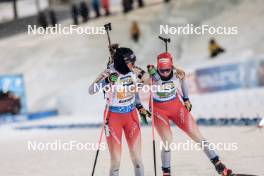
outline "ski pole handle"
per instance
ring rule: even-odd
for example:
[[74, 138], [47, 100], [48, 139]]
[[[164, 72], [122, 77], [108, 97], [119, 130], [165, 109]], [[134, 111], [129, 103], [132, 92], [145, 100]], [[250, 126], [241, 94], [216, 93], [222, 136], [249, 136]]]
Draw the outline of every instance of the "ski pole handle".
[[104, 27], [106, 31], [108, 39], [109, 45], [110, 47], [111, 45], [111, 41], [109, 31], [111, 31], [112, 30], [111, 23], [108, 23], [104, 25]]
[[165, 44], [165, 49], [167, 53], [168, 51], [168, 43], [172, 42], [171, 41], [170, 38], [166, 38], [159, 36], [159, 40], [160, 38]]
[[113, 59], [112, 58], [111, 45], [111, 41], [109, 31], [111, 31], [112, 30], [111, 23], [108, 23], [104, 25], [104, 27], [106, 31], [109, 45], [109, 49], [110, 55], [109, 60], [107, 65], [109, 65], [112, 61]]

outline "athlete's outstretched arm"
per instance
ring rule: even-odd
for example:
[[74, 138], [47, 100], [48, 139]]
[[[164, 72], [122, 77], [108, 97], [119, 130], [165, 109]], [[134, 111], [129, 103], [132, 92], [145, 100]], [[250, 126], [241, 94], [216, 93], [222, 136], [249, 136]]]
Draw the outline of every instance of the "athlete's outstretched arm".
[[189, 99], [188, 90], [188, 83], [186, 78], [185, 73], [184, 71], [176, 68], [175, 71], [176, 69], [176, 74], [180, 81], [181, 85], [182, 93], [183, 93], [182, 98], [184, 102], [184, 106], [186, 107], [188, 111], [191, 111], [192, 107], [192, 105]]
[[96, 93], [101, 89], [99, 88], [102, 88], [108, 84], [105, 80], [105, 78], [106, 78], [110, 75], [110, 71], [111, 70], [107, 69], [105, 70], [100, 74], [99, 75], [95, 81], [89, 86], [89, 90], [88, 91], [90, 95], [92, 95]]
[[104, 79], [102, 80], [98, 81], [100, 82], [92, 83], [94, 84], [90, 85], [89, 90], [89, 94], [92, 95], [98, 92], [102, 88], [106, 85], [107, 85], [106, 81]]
[[188, 84], [186, 79], [185, 77], [182, 81], [181, 79], [181, 87], [183, 95], [183, 97], [182, 97], [184, 101], [189, 100], [188, 89]]

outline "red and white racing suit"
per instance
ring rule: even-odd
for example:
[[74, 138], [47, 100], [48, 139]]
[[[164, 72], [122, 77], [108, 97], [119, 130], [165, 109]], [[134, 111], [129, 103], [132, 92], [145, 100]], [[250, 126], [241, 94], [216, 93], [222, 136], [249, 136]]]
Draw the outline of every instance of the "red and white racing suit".
[[[176, 125], [191, 138], [195, 142], [203, 144], [207, 143], [201, 134], [192, 114], [188, 111], [179, 98], [180, 89], [183, 94], [183, 98], [188, 99], [188, 93], [187, 82], [184, 77], [180, 79], [180, 78], [177, 74], [177, 72], [173, 72], [173, 74], [169, 80], [163, 81], [160, 77], [158, 73], [157, 73], [152, 77], [153, 81], [153, 85], [156, 85], [156, 87], [159, 87], [158, 91], [153, 92], [153, 103], [154, 117], [155, 127], [164, 145], [166, 144], [170, 145], [172, 142], [172, 133], [171, 129], [170, 122], [171, 121]], [[162, 168], [170, 168], [170, 158], [171, 156], [169, 148], [164, 148], [164, 146], [161, 150]], [[215, 152], [207, 147], [204, 147], [204, 151], [209, 159], [215, 158], [216, 156]]]
[[[136, 104], [140, 103], [139, 97], [137, 93], [133, 91], [128, 91], [124, 89], [129, 86], [134, 85], [137, 81], [137, 75], [131, 72], [127, 74], [123, 75], [119, 74], [117, 81], [111, 86], [112, 91], [106, 93], [106, 96], [109, 101], [108, 104], [108, 108], [105, 109], [104, 115], [107, 116], [108, 124], [110, 135], [106, 136], [111, 159], [110, 176], [119, 176], [119, 171], [121, 156], [122, 135], [123, 131], [128, 144], [130, 154], [134, 167], [136, 176], [144, 176], [144, 171], [141, 156], [141, 134], [139, 121], [135, 106]], [[110, 65], [110, 69], [106, 69], [90, 87], [89, 91], [91, 95], [100, 90], [95, 88], [95, 84], [99, 85], [106, 86], [105, 78], [112, 72], [118, 72]]]

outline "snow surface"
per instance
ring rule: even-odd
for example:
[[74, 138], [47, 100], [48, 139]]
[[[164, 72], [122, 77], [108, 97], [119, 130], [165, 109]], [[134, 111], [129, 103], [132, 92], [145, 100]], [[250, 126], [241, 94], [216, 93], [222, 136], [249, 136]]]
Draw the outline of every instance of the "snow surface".
[[[58, 141], [65, 142], [75, 141], [84, 144], [88, 143], [93, 144], [97, 142], [99, 137], [99, 129], [65, 130], [43, 130], [21, 131], [13, 131], [0, 129], [0, 144], [1, 148], [0, 153], [2, 159], [0, 161], [0, 175], [7, 176], [31, 176], [35, 175], [40, 176], [82, 176], [91, 175], [92, 167], [96, 151], [92, 150], [52, 151], [33, 151], [28, 149], [28, 142], [46, 143], [50, 143]], [[201, 127], [201, 131], [208, 140], [216, 144], [221, 142], [226, 144], [237, 143], [238, 150], [234, 151], [218, 151], [222, 161], [236, 173], [252, 174], [262, 176], [264, 172], [263, 164], [264, 152], [263, 148], [264, 144], [263, 135], [263, 131], [258, 129], [252, 129], [248, 127], [216, 127], [212, 128], [206, 127]], [[214, 168], [203, 152], [194, 150], [189, 151], [179, 150], [172, 151], [172, 166], [173, 176], [218, 176]], [[154, 175], [153, 170], [153, 162], [151, 134], [151, 127], [142, 128], [143, 160], [146, 176], [150, 176]], [[133, 176], [133, 169], [126, 143], [127, 142], [123, 142], [123, 148], [121, 162], [120, 175]], [[99, 155], [98, 163], [95, 174], [97, 176], [108, 175], [110, 160], [108, 150], [102, 150]], [[177, 128], [173, 126], [174, 143], [186, 142], [189, 139]], [[161, 175], [160, 162], [160, 156], [159, 137], [156, 138], [157, 160], [157, 166], [158, 175]], [[105, 145], [105, 140], [102, 141]]]

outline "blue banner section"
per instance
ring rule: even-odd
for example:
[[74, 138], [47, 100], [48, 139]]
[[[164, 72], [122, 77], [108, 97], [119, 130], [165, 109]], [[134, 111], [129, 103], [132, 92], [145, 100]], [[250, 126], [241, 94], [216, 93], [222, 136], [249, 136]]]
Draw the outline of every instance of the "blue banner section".
[[16, 115], [27, 114], [27, 107], [25, 91], [24, 83], [22, 75], [3, 75], [5, 76], [0, 76], [0, 115], [10, 115], [8, 114]]
[[58, 111], [55, 109], [53, 110], [38, 112], [31, 113], [29, 114], [27, 119], [30, 120], [34, 120], [44, 118], [56, 116], [58, 115]]
[[251, 88], [260, 86], [264, 86], [264, 61], [249, 60], [249, 61], [239, 63], [223, 65], [214, 67], [200, 69], [196, 70], [195, 75], [195, 81], [198, 93], [212, 92], [230, 90], [234, 89], [247, 88]]
[[245, 80], [243, 72], [241, 67], [240, 64], [230, 64], [232, 65], [227, 65], [221, 66], [202, 69], [196, 71], [196, 81], [199, 93], [200, 92], [210, 92], [226, 90], [235, 89], [243, 87], [244, 81]]

